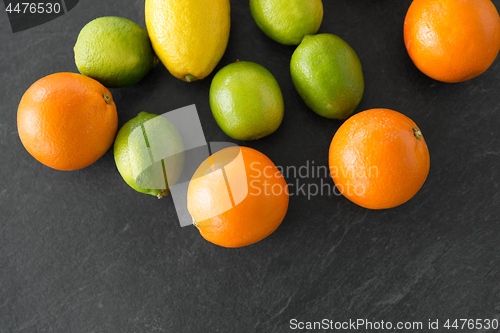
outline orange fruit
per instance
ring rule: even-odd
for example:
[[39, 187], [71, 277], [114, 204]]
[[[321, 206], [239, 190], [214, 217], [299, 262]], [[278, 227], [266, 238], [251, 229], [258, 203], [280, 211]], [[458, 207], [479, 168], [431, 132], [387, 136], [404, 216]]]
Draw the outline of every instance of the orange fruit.
[[217, 152], [203, 162], [198, 168], [189, 184], [187, 198], [187, 206], [194, 223], [203, 237], [210, 242], [221, 246], [233, 248], [253, 244], [265, 238], [275, 231], [284, 219], [288, 208], [289, 198], [287, 183], [278, 169], [268, 157], [254, 149], [243, 147], [229, 147]]
[[19, 104], [17, 117], [18, 131], [21, 141], [28, 152], [40, 162], [52, 168], [60, 170], [73, 170], [82, 168], [91, 164], [101, 157], [111, 146], [116, 135], [118, 123], [116, 107], [108, 89], [94, 79], [76, 73], [57, 73], [45, 77], [34, 83], [24, 94]]
[[404, 40], [409, 55], [416, 66], [425, 74], [434, 79], [445, 82], [460, 82], [476, 77], [488, 69], [495, 59], [500, 49], [500, 17], [493, 3], [489, 0], [414, 0], [408, 10], [404, 24]]
[[329, 154], [330, 173], [338, 190], [351, 201], [363, 207], [373, 209], [383, 209], [390, 208], [403, 204], [414, 196], [424, 183], [429, 172], [430, 160], [427, 146], [419, 128], [412, 120], [400, 113], [389, 109], [372, 109], [357, 114], [348, 119], [337, 131], [331, 143]]

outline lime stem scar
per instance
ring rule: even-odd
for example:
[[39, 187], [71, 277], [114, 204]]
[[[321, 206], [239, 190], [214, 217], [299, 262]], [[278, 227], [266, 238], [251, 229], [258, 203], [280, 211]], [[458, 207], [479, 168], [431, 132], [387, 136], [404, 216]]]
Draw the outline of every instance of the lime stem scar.
[[192, 75], [189, 74], [185, 76], [185, 78], [187, 82], [191, 82], [196, 80], [196, 77]]

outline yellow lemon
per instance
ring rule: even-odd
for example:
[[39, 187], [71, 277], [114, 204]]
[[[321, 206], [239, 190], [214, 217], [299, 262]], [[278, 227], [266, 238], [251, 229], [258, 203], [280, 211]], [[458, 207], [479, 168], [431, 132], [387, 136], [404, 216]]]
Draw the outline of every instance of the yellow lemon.
[[220, 60], [225, 51], [228, 42], [230, 27], [230, 5], [229, 0], [146, 0], [145, 7], [145, 14], [146, 24], [153, 48], [159, 58], [172, 75], [182, 80], [190, 82], [196, 80], [202, 79], [210, 74]]

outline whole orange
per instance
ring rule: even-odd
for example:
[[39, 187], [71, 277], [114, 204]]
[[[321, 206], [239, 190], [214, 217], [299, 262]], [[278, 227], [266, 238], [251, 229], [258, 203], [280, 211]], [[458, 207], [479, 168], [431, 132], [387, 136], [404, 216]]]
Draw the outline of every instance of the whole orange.
[[414, 196], [425, 182], [429, 171], [430, 160], [427, 146], [420, 130], [412, 120], [400, 113], [389, 109], [371, 109], [352, 116], [337, 131], [331, 143], [329, 154], [330, 173], [338, 190], [351, 201], [363, 207], [373, 209], [383, 209], [390, 208], [403, 204]]
[[434, 79], [445, 82], [460, 82], [476, 77], [488, 69], [495, 59], [500, 49], [500, 17], [493, 3], [489, 0], [414, 0], [408, 10], [404, 24], [404, 40], [409, 55], [417, 67], [425, 74]]
[[74, 170], [88, 166], [100, 158], [111, 146], [116, 135], [118, 123], [116, 107], [108, 89], [94, 79], [76, 73], [57, 73], [45, 77], [37, 81], [26, 91], [21, 100], [18, 109], [17, 120], [19, 136], [26, 150], [38, 161], [52, 168], [60, 170]]
[[284, 219], [288, 208], [289, 198], [287, 183], [278, 169], [268, 157], [256, 150], [244, 147], [229, 147], [217, 152], [203, 162], [198, 168], [190, 182], [187, 196], [188, 200], [187, 205], [195, 225], [203, 237], [210, 242], [221, 246], [233, 248], [253, 244], [263, 239], [275, 231]]

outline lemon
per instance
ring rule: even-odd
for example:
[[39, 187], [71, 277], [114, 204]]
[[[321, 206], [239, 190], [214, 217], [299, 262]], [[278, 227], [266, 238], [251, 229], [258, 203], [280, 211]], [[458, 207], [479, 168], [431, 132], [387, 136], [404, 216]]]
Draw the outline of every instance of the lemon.
[[213, 115], [220, 128], [230, 137], [237, 140], [255, 140], [273, 133], [281, 124], [284, 114], [284, 104], [281, 90], [275, 78], [267, 69], [260, 65], [252, 62], [240, 61], [223, 67], [214, 77], [210, 89], [210, 104]]
[[160, 198], [168, 194], [170, 188], [179, 178], [182, 173], [184, 162], [184, 150], [181, 136], [174, 125], [166, 118], [158, 115], [142, 112], [125, 124], [118, 133], [114, 145], [114, 156], [117, 169], [126, 183], [138, 192], [154, 195]]
[[322, 22], [323, 16], [323, 6], [321, 0], [250, 0], [250, 7], [252, 15], [257, 24], [266, 35], [278, 42], [287, 45], [298, 45], [305, 35], [315, 34], [318, 30]]
[[80, 73], [95, 79], [107, 87], [123, 87], [136, 83], [146, 75], [156, 64], [158, 60], [153, 50], [146, 30], [130, 20], [119, 17], [102, 17], [89, 22], [80, 32], [74, 48], [75, 62]]
[[205, 78], [211, 73], [220, 60], [225, 51], [228, 42], [230, 26], [230, 7], [229, 0], [146, 0], [145, 9], [146, 26], [150, 36], [154, 50], [162, 62], [172, 75], [180, 79], [188, 82]]
[[360, 61], [354, 50], [343, 40], [338, 36], [330, 34], [320, 34], [312, 36], [306, 36], [293, 54], [290, 65], [292, 80], [299, 94], [307, 105], [316, 113], [327, 118], [344, 119], [351, 115], [361, 100], [364, 89], [364, 80]]

